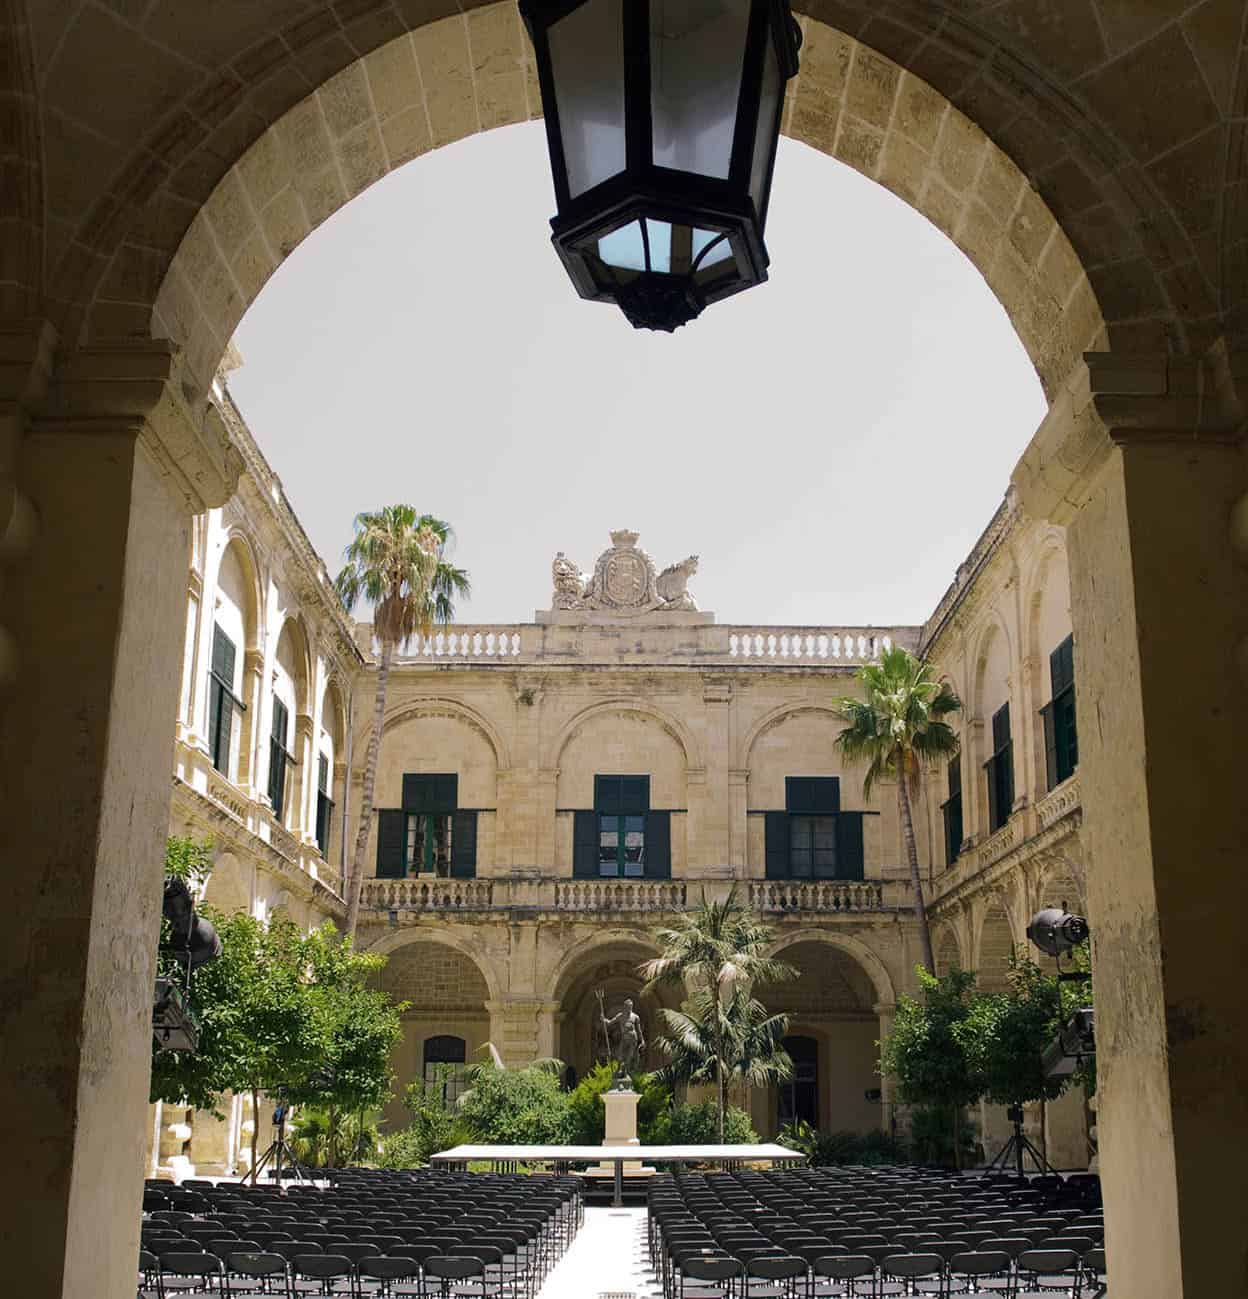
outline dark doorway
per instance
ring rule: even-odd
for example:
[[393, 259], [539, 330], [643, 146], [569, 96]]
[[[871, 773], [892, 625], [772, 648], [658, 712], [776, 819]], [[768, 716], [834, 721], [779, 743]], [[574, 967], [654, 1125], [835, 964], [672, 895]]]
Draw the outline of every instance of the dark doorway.
[[818, 1078], [818, 1044], [815, 1038], [795, 1035], [783, 1039], [783, 1045], [793, 1061], [794, 1070], [792, 1078], [779, 1086], [778, 1122], [781, 1127], [797, 1119], [817, 1128], [819, 1123]]
[[444, 1103], [450, 1104], [457, 1100], [463, 1086], [466, 1058], [466, 1044], [464, 1039], [449, 1035], [439, 1035], [426, 1039], [423, 1050], [423, 1078], [427, 1085], [441, 1077]]

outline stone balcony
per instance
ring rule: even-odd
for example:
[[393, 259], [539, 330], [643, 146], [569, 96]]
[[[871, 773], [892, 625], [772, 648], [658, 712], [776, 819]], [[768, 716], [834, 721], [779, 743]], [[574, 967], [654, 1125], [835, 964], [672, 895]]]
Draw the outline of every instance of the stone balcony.
[[322, 856], [315, 842], [299, 837], [280, 823], [274, 816], [269, 803], [244, 786], [233, 783], [214, 769], [206, 753], [196, 744], [181, 736], [176, 745], [174, 795], [197, 820], [210, 824], [217, 847], [243, 849], [266, 864], [270, 872], [290, 882], [302, 896], [316, 897], [323, 907], [335, 914], [344, 910], [341, 870]]
[[[511, 876], [467, 879], [365, 879], [360, 900], [364, 909], [396, 916], [474, 914], [581, 916], [669, 914], [689, 909], [700, 901], [703, 887], [711, 895], [722, 893], [731, 882], [722, 878], [649, 880], [575, 879], [528, 872]], [[747, 901], [755, 909], [770, 915], [824, 916], [894, 912], [908, 908], [908, 886], [898, 881], [779, 881], [743, 880]]]

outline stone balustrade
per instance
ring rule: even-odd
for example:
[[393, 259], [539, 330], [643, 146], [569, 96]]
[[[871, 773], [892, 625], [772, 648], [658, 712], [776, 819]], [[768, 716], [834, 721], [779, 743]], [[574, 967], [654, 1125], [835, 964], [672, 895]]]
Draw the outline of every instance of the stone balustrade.
[[[698, 897], [698, 881], [672, 880], [571, 879], [527, 871], [524, 876], [468, 879], [365, 879], [360, 902], [366, 910], [406, 913], [455, 913], [492, 911], [543, 912], [559, 915], [668, 914], [686, 910]], [[892, 911], [909, 906], [909, 887], [906, 883], [880, 880], [862, 881], [754, 881], [747, 882], [747, 900], [754, 909], [771, 914], [810, 913], [826, 915]], [[706, 884], [726, 889], [730, 881], [714, 880]]]
[[727, 629], [728, 653], [732, 660], [754, 660], [861, 664], [875, 660], [883, 650], [893, 647], [892, 637], [868, 631], [836, 631], [820, 628], [773, 629], [765, 628], [756, 631]]
[[432, 912], [493, 910], [496, 905], [506, 905], [506, 898], [496, 898], [495, 893], [505, 894], [507, 882], [487, 879], [412, 878], [404, 879], [365, 879], [361, 891], [361, 905], [366, 908], [390, 911], [419, 911]]
[[751, 882], [748, 891], [749, 904], [755, 910], [766, 913], [812, 912], [820, 914], [892, 910], [904, 905], [902, 894], [907, 891], [903, 885], [873, 881], [808, 881], [767, 880]]
[[[474, 665], [641, 663], [675, 666], [856, 666], [877, 658], [883, 649], [896, 645], [916, 648], [918, 627], [863, 628], [811, 626], [797, 627], [768, 627], [706, 623], [669, 625], [639, 621], [630, 624], [550, 623], [448, 626], [414, 638], [395, 658], [399, 667]], [[356, 640], [367, 653], [372, 645], [372, 628], [365, 623], [356, 627]]]
[[635, 880], [585, 880], [558, 881], [556, 886], [555, 909], [561, 912], [659, 912], [684, 910], [686, 905], [687, 889], [685, 881]]

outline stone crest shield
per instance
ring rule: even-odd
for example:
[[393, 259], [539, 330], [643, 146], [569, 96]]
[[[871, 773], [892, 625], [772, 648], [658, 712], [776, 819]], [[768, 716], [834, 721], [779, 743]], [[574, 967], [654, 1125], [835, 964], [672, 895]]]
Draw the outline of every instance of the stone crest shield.
[[598, 611], [627, 616], [644, 614], [659, 610], [696, 611], [697, 606], [687, 589], [688, 578], [697, 569], [697, 556], [692, 556], [658, 573], [650, 556], [637, 546], [639, 533], [624, 529], [611, 532], [612, 547], [600, 554], [591, 576], [581, 575], [576, 565], [561, 552], [556, 555], [552, 568], [554, 589], [553, 609]]

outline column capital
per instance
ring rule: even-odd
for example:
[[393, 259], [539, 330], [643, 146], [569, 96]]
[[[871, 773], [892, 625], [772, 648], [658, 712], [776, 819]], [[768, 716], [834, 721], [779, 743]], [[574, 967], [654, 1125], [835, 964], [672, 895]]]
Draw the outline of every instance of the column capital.
[[1248, 352], [1229, 350], [1222, 340], [1201, 357], [1149, 353], [1087, 352], [1054, 398], [1049, 409], [1010, 478], [1028, 514], [1067, 526], [1089, 498], [1098, 474], [1113, 448], [1162, 443], [1234, 444], [1248, 436]]
[[245, 464], [217, 408], [202, 399], [192, 400], [178, 380], [178, 351], [168, 340], [118, 339], [77, 349], [62, 356], [53, 369], [39, 400], [31, 409], [32, 429], [72, 430], [80, 433], [133, 431], [190, 513], [198, 513], [225, 503], [234, 492]]

